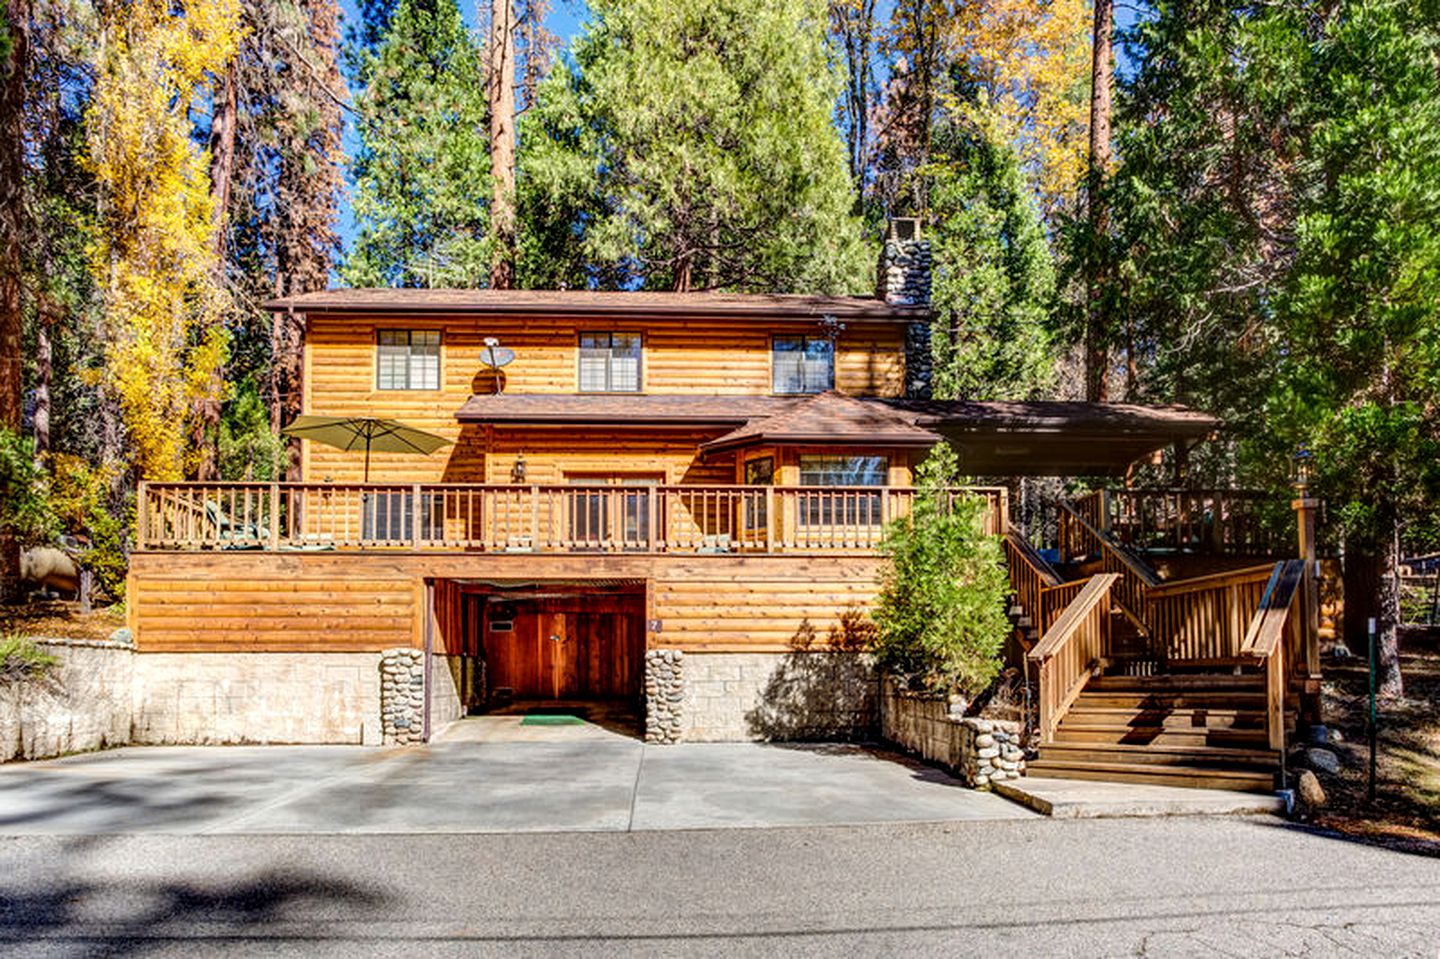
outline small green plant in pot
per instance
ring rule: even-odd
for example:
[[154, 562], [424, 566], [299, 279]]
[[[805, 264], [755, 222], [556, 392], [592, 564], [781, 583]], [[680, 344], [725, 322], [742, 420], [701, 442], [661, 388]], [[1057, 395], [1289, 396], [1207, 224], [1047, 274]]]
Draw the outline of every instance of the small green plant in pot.
[[879, 666], [908, 688], [956, 694], [970, 702], [986, 690], [1000, 670], [1000, 652], [1010, 626], [1005, 605], [1010, 590], [999, 538], [984, 533], [985, 499], [950, 492], [960, 479], [955, 451], [941, 443], [917, 469], [917, 493], [911, 513], [889, 523], [881, 546], [888, 560], [881, 575], [881, 590], [873, 616], [878, 630], [872, 646]]

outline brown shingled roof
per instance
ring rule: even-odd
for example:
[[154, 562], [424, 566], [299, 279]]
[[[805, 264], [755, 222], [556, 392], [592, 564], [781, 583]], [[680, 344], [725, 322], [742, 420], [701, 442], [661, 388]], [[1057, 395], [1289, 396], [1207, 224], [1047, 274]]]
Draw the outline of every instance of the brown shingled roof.
[[1182, 407], [1054, 402], [919, 401], [850, 396], [831, 392], [808, 396], [588, 394], [508, 394], [472, 396], [455, 415], [461, 422], [525, 424], [602, 424], [642, 428], [689, 425], [732, 429], [701, 447], [706, 454], [763, 443], [923, 448], [946, 439], [960, 451], [963, 469], [974, 475], [1118, 475], [1133, 463], [1165, 445], [1198, 441], [1220, 426], [1215, 417]]
[[702, 452], [712, 453], [760, 444], [832, 443], [850, 446], [927, 448], [942, 440], [939, 435], [914, 425], [915, 414], [894, 407], [882, 400], [856, 398], [834, 391], [827, 391], [806, 398], [784, 410], [750, 420], [747, 424], [729, 433], [701, 445]]
[[768, 294], [731, 294], [704, 292], [600, 291], [515, 291], [452, 289], [358, 288], [318, 291], [271, 300], [263, 304], [267, 310], [307, 313], [372, 314], [452, 313], [499, 314], [673, 316], [719, 315], [766, 320], [831, 316], [859, 321], [904, 322], [924, 321], [930, 315], [927, 307], [893, 305], [872, 297], [844, 297]]

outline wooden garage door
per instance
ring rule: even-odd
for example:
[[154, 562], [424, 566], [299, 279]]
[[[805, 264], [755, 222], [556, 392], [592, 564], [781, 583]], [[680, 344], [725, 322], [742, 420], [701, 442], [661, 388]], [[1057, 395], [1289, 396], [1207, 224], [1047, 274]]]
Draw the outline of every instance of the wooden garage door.
[[485, 646], [489, 687], [510, 687], [517, 698], [544, 699], [606, 699], [634, 697], [639, 693], [644, 641], [643, 624], [638, 597], [582, 597], [571, 599], [518, 603], [510, 632], [498, 632], [486, 625]]

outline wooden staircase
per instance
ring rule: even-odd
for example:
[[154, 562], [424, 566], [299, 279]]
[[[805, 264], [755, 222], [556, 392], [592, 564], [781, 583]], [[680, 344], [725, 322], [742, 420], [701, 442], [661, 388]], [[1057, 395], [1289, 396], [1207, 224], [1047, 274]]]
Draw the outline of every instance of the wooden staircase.
[[1293, 560], [1164, 582], [1139, 552], [1125, 546], [1075, 508], [1061, 504], [1061, 565], [1050, 565], [1013, 527], [1007, 530], [1005, 547], [1014, 589], [1013, 622], [1038, 686], [1038, 756], [1027, 765], [1029, 775], [1269, 792], [1278, 785], [1284, 745], [1296, 714], [1290, 704], [1292, 672], [1306, 661], [1298, 587], [1304, 564]]
[[1054, 730], [1053, 740], [1040, 746], [1038, 758], [1028, 764], [1029, 775], [1226, 789], [1268, 791], [1274, 788], [1281, 755], [1269, 747], [1264, 680], [1261, 675], [1215, 675], [1103, 676], [1090, 678]]

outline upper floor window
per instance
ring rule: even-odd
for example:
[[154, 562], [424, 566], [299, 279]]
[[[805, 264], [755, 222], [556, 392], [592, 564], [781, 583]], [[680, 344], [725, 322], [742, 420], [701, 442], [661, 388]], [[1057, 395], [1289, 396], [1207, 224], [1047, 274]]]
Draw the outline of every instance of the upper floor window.
[[581, 333], [579, 348], [579, 391], [584, 392], [639, 392], [641, 388], [641, 361], [642, 339], [639, 333], [607, 333]]
[[778, 394], [795, 394], [818, 393], [834, 387], [834, 343], [828, 336], [775, 336], [772, 345], [772, 390]]
[[383, 390], [438, 390], [440, 386], [440, 331], [379, 330], [377, 344], [377, 388]]

